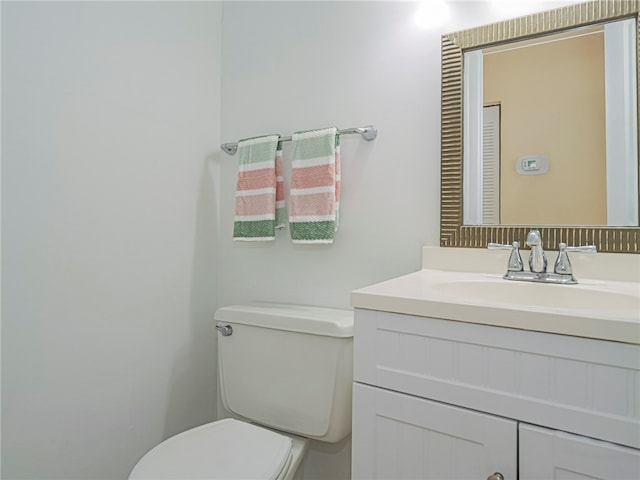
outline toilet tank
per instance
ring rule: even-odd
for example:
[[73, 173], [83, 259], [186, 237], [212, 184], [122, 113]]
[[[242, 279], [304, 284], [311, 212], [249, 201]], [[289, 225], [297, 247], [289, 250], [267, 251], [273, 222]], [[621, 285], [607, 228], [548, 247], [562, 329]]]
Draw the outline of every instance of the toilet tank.
[[349, 310], [267, 303], [221, 307], [215, 315], [218, 326], [231, 325], [232, 335], [218, 334], [218, 367], [222, 401], [227, 410], [239, 416], [262, 425], [326, 442], [337, 442], [351, 432], [351, 408], [353, 369], [352, 355], [353, 347], [353, 312]]

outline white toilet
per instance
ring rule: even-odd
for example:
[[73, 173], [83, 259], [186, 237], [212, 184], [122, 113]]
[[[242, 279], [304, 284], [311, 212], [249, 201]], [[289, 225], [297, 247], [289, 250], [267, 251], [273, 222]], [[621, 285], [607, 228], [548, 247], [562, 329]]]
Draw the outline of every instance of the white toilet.
[[310, 438], [331, 443], [340, 441], [351, 432], [351, 398], [352, 386], [353, 312], [348, 310], [266, 303], [222, 307], [216, 313], [218, 336], [218, 370], [221, 395], [225, 408], [235, 416], [194, 428], [174, 436], [156, 446], [140, 459], [130, 474], [129, 479], [165, 479], [288, 480], [300, 477], [300, 466]]

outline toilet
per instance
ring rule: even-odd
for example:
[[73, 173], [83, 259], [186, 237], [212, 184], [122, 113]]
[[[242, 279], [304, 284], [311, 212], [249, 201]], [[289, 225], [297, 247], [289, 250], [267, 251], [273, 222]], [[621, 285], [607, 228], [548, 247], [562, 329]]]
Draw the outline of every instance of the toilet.
[[349, 310], [269, 303], [224, 306], [215, 312], [218, 334], [218, 369], [220, 393], [225, 408], [232, 416], [185, 431], [162, 442], [142, 457], [131, 472], [129, 479], [291, 480], [301, 478], [301, 464], [311, 439], [326, 442], [339, 442], [351, 432], [351, 413], [353, 330], [353, 312]]

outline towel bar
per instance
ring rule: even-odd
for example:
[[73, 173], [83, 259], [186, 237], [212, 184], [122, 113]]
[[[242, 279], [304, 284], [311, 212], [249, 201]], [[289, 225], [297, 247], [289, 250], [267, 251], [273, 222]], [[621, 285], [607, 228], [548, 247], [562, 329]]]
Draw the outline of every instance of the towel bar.
[[[370, 126], [350, 128], [341, 130], [338, 130], [338, 134], [360, 134], [365, 140], [370, 141], [374, 140], [377, 136], [377, 128], [374, 126], [368, 125]], [[234, 155], [236, 153], [238, 146], [238, 142], [233, 142], [231, 143], [225, 143], [221, 144], [221, 149], [230, 155]], [[292, 140], [291, 136], [286, 137], [280, 137], [280, 141], [286, 142]]]

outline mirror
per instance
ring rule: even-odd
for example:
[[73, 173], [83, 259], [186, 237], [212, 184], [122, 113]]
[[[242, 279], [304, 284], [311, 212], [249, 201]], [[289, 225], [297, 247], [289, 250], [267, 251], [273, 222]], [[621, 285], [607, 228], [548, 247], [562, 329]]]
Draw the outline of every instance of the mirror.
[[[523, 241], [527, 231], [533, 227], [541, 229], [546, 249], [556, 249], [559, 241], [574, 245], [595, 244], [599, 251], [639, 253], [638, 203], [638, 23], [639, 1], [597, 0], [442, 36], [442, 121], [441, 246], [486, 247], [488, 242], [509, 243], [515, 240]], [[568, 65], [578, 72], [563, 80]], [[569, 56], [558, 59], [561, 52], [568, 52]], [[547, 88], [536, 97], [536, 91], [541, 87]], [[555, 64], [542, 64], [555, 58]]]
[[[463, 150], [463, 224], [470, 225], [521, 224], [638, 226], [638, 159], [635, 39], [635, 18], [629, 18], [525, 40], [464, 52], [463, 130], [465, 134]], [[536, 197], [535, 208], [529, 203]]]

